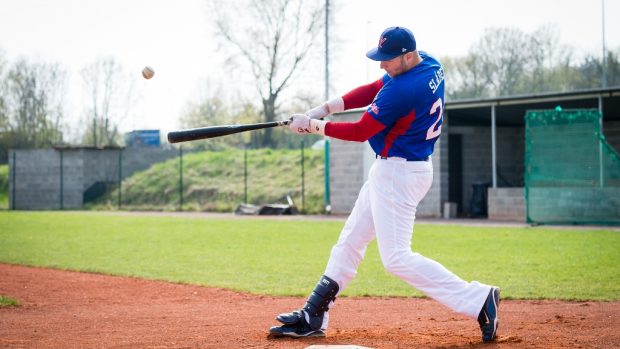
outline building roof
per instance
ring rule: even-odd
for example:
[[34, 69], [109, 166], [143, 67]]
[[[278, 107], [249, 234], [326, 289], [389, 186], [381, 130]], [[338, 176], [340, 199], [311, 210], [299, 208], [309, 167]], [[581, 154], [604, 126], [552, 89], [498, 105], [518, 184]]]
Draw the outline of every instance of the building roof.
[[489, 98], [446, 101], [445, 108], [451, 126], [478, 125], [490, 126], [492, 105], [496, 110], [496, 122], [498, 126], [524, 126], [524, 114], [529, 110], [553, 109], [560, 105], [563, 109], [599, 109], [599, 97], [603, 105], [603, 121], [620, 120], [620, 86], [564, 92], [558, 92], [531, 94]]

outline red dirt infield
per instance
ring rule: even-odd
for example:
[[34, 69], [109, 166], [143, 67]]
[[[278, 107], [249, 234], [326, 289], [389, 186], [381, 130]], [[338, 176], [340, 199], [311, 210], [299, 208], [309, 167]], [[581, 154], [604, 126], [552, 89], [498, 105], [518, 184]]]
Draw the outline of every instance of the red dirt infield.
[[0, 348], [291, 348], [303, 348], [313, 345], [340, 345], [347, 344], [378, 348], [620, 348], [620, 302], [505, 301], [500, 304], [500, 325], [497, 342], [482, 344], [476, 321], [457, 314], [429, 299], [368, 297], [364, 298], [339, 298], [331, 312], [330, 327], [326, 338], [299, 339], [267, 339], [269, 326], [276, 325], [275, 315], [300, 307], [306, 298], [261, 296], [205, 287], [139, 279], [0, 264], [0, 294], [17, 299], [22, 306], [0, 308]]

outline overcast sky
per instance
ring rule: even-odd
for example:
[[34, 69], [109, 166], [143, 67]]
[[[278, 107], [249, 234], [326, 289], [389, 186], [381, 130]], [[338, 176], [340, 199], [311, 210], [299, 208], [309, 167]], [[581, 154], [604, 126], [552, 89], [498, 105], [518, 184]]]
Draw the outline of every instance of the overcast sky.
[[[74, 125], [83, 107], [79, 70], [102, 56], [113, 56], [134, 77], [137, 91], [141, 97], [130, 116], [121, 126], [123, 131], [135, 129], [160, 129], [165, 132], [176, 128], [179, 115], [188, 101], [195, 101], [204, 95], [205, 80], [226, 81], [226, 66], [218, 52], [205, 0], [0, 0], [0, 46], [10, 63], [23, 57], [36, 61], [59, 63], [68, 70], [70, 81], [67, 98], [69, 119]], [[399, 25], [409, 27], [416, 37], [418, 48], [440, 57], [466, 55], [486, 27], [513, 27], [529, 33], [546, 24], [557, 25], [562, 42], [575, 48], [578, 54], [602, 54], [602, 0], [380, 0], [330, 0], [335, 9], [333, 31], [340, 41], [331, 51], [332, 95], [339, 95], [381, 74], [377, 63], [367, 60], [363, 54], [376, 43], [384, 27]], [[607, 49], [620, 50], [620, 0], [605, 0], [605, 32]], [[322, 60], [317, 75], [304, 83], [304, 90], [316, 91], [316, 95], [323, 95]], [[148, 81], [141, 78], [140, 71], [145, 64], [155, 68], [156, 76]]]

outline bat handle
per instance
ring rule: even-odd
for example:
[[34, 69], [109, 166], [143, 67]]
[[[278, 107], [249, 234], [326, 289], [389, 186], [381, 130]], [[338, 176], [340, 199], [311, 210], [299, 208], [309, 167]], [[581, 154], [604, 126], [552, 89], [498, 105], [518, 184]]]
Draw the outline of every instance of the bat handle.
[[279, 121], [276, 121], [278, 127], [279, 126], [284, 126], [289, 125], [290, 121], [291, 120], [283, 120]]

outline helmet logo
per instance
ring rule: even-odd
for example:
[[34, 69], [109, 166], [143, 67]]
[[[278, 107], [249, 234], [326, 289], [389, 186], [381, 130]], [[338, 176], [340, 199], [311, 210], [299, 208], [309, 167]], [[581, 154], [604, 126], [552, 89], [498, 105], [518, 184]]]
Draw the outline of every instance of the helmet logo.
[[380, 38], [378, 46], [380, 48], [382, 48], [382, 44], [388, 39], [384, 37], [380, 37]]

